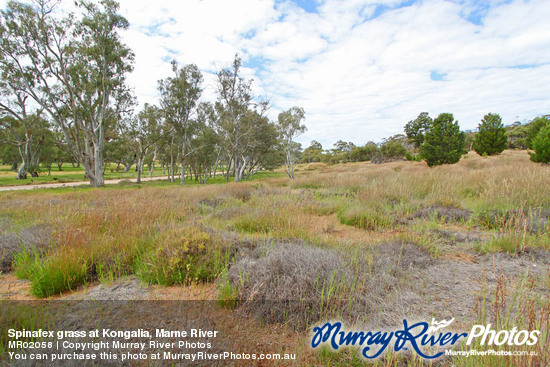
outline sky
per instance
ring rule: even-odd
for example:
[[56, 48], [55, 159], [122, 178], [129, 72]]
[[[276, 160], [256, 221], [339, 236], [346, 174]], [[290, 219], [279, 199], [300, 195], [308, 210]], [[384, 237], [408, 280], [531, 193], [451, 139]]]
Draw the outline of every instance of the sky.
[[[172, 75], [170, 61], [174, 59], [181, 65], [194, 63], [202, 70], [205, 80], [203, 98], [212, 101], [216, 99], [215, 72], [230, 65], [237, 52], [243, 61], [243, 76], [253, 80], [253, 92], [257, 98], [267, 98], [271, 101], [270, 117], [276, 121], [278, 113], [293, 106], [304, 107], [308, 131], [297, 140], [306, 148], [312, 140], [320, 141], [327, 150], [339, 139], [361, 145], [401, 133], [405, 124], [424, 110], [434, 117], [443, 112], [453, 113], [463, 129], [475, 129], [485, 113], [499, 113], [506, 125], [516, 121], [526, 122], [537, 116], [550, 113], [550, 0], [346, 0], [120, 0], [122, 14], [130, 21], [130, 28], [123, 33], [123, 39], [135, 52], [134, 70], [128, 80], [140, 103], [158, 103], [157, 81]], [[70, 1], [63, 0], [60, 6], [69, 6]]]

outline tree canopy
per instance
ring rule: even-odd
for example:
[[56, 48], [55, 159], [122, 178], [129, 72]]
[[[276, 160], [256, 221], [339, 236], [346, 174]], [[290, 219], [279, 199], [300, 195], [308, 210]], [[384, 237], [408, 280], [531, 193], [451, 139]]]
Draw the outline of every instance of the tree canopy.
[[506, 134], [506, 130], [503, 125], [501, 117], [497, 114], [489, 113], [483, 117], [478, 127], [479, 132], [477, 134], [473, 142], [473, 149], [480, 155], [494, 155], [499, 154], [506, 148], [508, 140]]
[[425, 138], [421, 148], [420, 154], [430, 167], [443, 164], [453, 164], [458, 162], [464, 152], [464, 147], [465, 133], [461, 132], [458, 122], [455, 121], [452, 113], [442, 113], [432, 121], [425, 134]]

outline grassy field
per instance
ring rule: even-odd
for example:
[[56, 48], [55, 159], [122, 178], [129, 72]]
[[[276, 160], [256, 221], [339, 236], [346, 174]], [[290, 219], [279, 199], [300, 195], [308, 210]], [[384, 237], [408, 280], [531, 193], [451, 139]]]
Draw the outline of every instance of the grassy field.
[[[443, 365], [468, 366], [540, 366], [550, 364], [549, 340], [550, 296], [550, 167], [531, 163], [526, 152], [508, 151], [497, 157], [465, 156], [459, 164], [429, 168], [422, 162], [396, 162], [379, 165], [358, 163], [329, 166], [319, 163], [299, 166], [295, 181], [276, 173], [248, 182], [182, 187], [165, 183], [125, 184], [99, 189], [49, 189], [36, 192], [0, 192], [0, 227], [4, 249], [1, 270], [27, 280], [33, 297], [50, 297], [81, 289], [97, 282], [108, 283], [122, 277], [137, 277], [147, 284], [182, 288], [194, 287], [214, 289], [202, 298], [214, 299], [229, 313], [245, 312], [257, 325], [271, 324], [297, 334], [299, 365], [360, 365], [367, 364], [350, 349], [336, 353], [324, 348], [321, 352], [307, 349], [308, 329], [322, 321], [336, 319], [369, 330], [399, 326], [403, 318], [424, 320], [457, 318], [457, 328], [490, 322], [502, 328], [539, 329], [544, 332], [535, 357], [473, 357], [442, 361]], [[391, 352], [373, 363], [378, 366], [423, 365], [417, 356]], [[268, 338], [259, 328], [254, 336], [261, 340]]]
[[[17, 172], [10, 170], [11, 166], [0, 165], [0, 186], [34, 185], [37, 184], [61, 182], [59, 183], [71, 182], [88, 181], [85, 177], [85, 173], [83, 167], [73, 167], [69, 164], [65, 164], [60, 172], [55, 165], [50, 172], [42, 167], [38, 177], [31, 177], [29, 173], [27, 180], [17, 180], [16, 177]], [[114, 179], [133, 179], [137, 178], [137, 173], [133, 165], [127, 173], [123, 171], [124, 166], [120, 166], [117, 172], [117, 165], [107, 163], [105, 169], [105, 180]], [[167, 173], [163, 173], [161, 168], [156, 167], [153, 173], [153, 177], [163, 176], [167, 176]], [[142, 175], [143, 180], [149, 177], [149, 171], [147, 167], [144, 167], [144, 171]]]

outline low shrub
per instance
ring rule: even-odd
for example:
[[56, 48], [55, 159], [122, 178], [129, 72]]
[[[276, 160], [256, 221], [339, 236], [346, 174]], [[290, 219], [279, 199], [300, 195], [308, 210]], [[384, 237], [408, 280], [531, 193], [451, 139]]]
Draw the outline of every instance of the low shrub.
[[85, 283], [89, 278], [89, 265], [83, 257], [76, 254], [64, 254], [68, 256], [47, 257], [49, 256], [40, 257], [37, 252], [30, 252], [23, 250], [15, 256], [14, 263], [15, 275], [21, 278], [31, 280], [31, 294], [38, 297], [48, 297], [74, 288]]
[[146, 282], [165, 285], [182, 284], [189, 284], [193, 282], [206, 282], [217, 278], [227, 264], [230, 258], [230, 246], [226, 246], [215, 238], [214, 235], [196, 227], [180, 227], [162, 231], [154, 240], [154, 245], [136, 260], [135, 273]]
[[[299, 329], [304, 329], [321, 317], [335, 316], [340, 310], [339, 305], [343, 298], [348, 297], [350, 291], [355, 285], [355, 279], [337, 252], [312, 247], [302, 243], [278, 242], [268, 242], [260, 245], [230, 268], [227, 274], [227, 281], [222, 283], [222, 303], [237, 304], [263, 321], [287, 323]], [[235, 303], [230, 303], [232, 298], [228, 299], [227, 295], [233, 295]]]
[[394, 217], [386, 212], [386, 210], [382, 207], [376, 207], [364, 205], [352, 205], [346, 209], [339, 211], [338, 216], [340, 223], [368, 230], [374, 230], [382, 228], [390, 228], [394, 225], [395, 221]]

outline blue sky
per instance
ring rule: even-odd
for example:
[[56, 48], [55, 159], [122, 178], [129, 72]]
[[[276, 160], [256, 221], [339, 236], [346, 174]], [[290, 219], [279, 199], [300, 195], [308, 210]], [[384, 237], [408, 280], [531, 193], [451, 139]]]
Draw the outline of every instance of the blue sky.
[[[538, 115], [550, 113], [550, 7], [549, 0], [406, 0], [230, 0], [155, 0], [121, 0], [121, 11], [132, 25], [123, 38], [136, 54], [135, 72], [128, 78], [141, 104], [158, 102], [157, 80], [171, 75], [169, 60], [175, 59], [181, 64], [196, 63], [205, 75], [204, 99], [215, 100], [214, 72], [230, 64], [236, 52], [243, 58], [245, 77], [254, 79], [254, 95], [268, 97], [272, 104], [270, 115], [275, 120], [278, 113], [295, 105], [305, 108], [308, 131], [299, 140], [306, 147], [311, 140], [318, 140], [328, 149], [338, 139], [363, 144], [403, 132], [403, 126], [421, 112], [427, 111], [433, 116], [443, 112], [453, 113], [463, 129], [474, 129], [485, 113], [500, 113], [505, 123], [529, 120]], [[72, 2], [63, 0], [61, 6], [68, 7]]]

